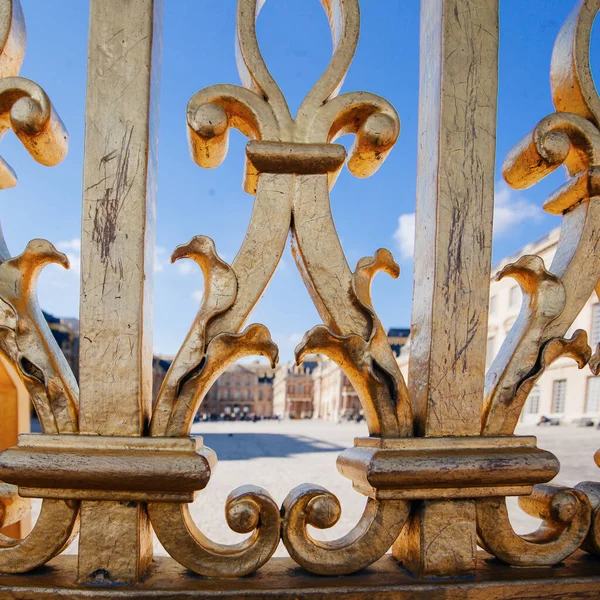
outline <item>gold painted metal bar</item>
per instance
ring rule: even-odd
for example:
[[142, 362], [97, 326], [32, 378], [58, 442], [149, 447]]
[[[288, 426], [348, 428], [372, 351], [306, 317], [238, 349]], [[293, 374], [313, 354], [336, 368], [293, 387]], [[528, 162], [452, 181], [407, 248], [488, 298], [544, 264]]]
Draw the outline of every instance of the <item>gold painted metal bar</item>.
[[138, 586], [116, 586], [109, 590], [74, 584], [72, 578], [75, 557], [68, 555], [57, 557], [52, 563], [52, 568], [42, 570], [33, 577], [28, 574], [8, 575], [2, 576], [2, 592], [12, 600], [79, 600], [98, 598], [114, 600], [182, 599], [231, 600], [288, 600], [291, 596], [296, 600], [332, 599], [339, 600], [363, 600], [370, 597], [379, 600], [431, 600], [437, 598], [475, 600], [507, 599], [514, 600], [530, 600], [534, 598], [591, 600], [600, 596], [600, 574], [597, 562], [579, 551], [553, 569], [516, 569], [490, 559], [490, 554], [480, 551], [477, 575], [473, 578], [459, 578], [450, 581], [420, 580], [406, 573], [387, 555], [359, 574], [331, 577], [317, 577], [301, 569], [290, 558], [274, 558], [264, 567], [259, 576], [234, 579], [200, 578], [168, 557], [157, 557], [153, 568]]
[[[156, 162], [158, 126], [157, 95], [160, 61], [162, 0], [91, 0], [88, 63], [82, 232], [80, 384], [80, 430], [82, 434], [112, 436], [139, 436], [144, 433], [151, 409], [152, 351], [151, 331]], [[103, 502], [82, 502], [79, 553], [79, 580], [131, 583], [138, 581], [152, 558], [151, 533], [144, 505], [135, 503]]]
[[[480, 435], [484, 379], [493, 212], [498, 40], [498, 0], [423, 0], [421, 7], [421, 52], [419, 141], [414, 285], [411, 352], [409, 370], [409, 393], [414, 413], [416, 433], [422, 436], [457, 436]], [[394, 553], [410, 570], [422, 576], [447, 576], [471, 572], [475, 566], [476, 547], [475, 512], [473, 501], [427, 501], [414, 509], [412, 519], [395, 545]]]
[[[535, 448], [525, 448], [417, 449], [384, 450], [364, 447], [355, 447], [340, 454], [337, 461], [338, 470], [356, 484], [372, 487], [377, 490], [393, 490], [397, 499], [402, 499], [407, 491], [419, 489], [423, 500], [431, 496], [430, 491], [446, 488], [463, 488], [462, 497], [499, 495], [483, 489], [488, 487], [501, 488], [507, 486], [527, 486], [530, 494], [533, 484], [548, 482], [558, 474], [560, 466], [555, 456], [549, 452]], [[443, 471], [439, 465], [444, 465]]]
[[[74, 436], [71, 443], [62, 444], [61, 436], [27, 435], [20, 438], [19, 445], [5, 450], [0, 456], [0, 478], [8, 483], [19, 485], [23, 495], [35, 497], [32, 487], [45, 490], [40, 496], [50, 498], [99, 500], [108, 498], [120, 501], [162, 501], [166, 497], [185, 502], [193, 501], [195, 491], [203, 489], [209, 481], [212, 469], [216, 463], [216, 457], [213, 451], [204, 447], [192, 438], [175, 439], [169, 438], [138, 438], [138, 443], [131, 443], [121, 438], [113, 438], [116, 442], [101, 436]], [[22, 488], [30, 488], [28, 493]]]
[[337, 144], [315, 144], [263, 141], [250, 141], [246, 148], [246, 153], [251, 163], [258, 172], [271, 173], [316, 174], [323, 174], [338, 171], [343, 165], [346, 158], [346, 151], [343, 145]]

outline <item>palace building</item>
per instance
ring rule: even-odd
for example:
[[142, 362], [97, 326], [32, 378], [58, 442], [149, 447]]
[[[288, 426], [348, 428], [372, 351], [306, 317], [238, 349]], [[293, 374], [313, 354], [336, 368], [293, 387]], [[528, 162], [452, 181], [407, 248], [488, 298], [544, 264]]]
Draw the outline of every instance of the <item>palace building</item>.
[[254, 416], [262, 418], [273, 416], [273, 386], [274, 372], [270, 366], [257, 361], [252, 363], [237, 363], [229, 367], [224, 373], [220, 375], [207, 394], [199, 410], [200, 415], [206, 418], [237, 418]]
[[312, 417], [314, 410], [313, 402], [314, 384], [313, 374], [319, 365], [320, 358], [312, 361], [303, 361], [301, 365], [290, 363], [279, 366], [275, 371], [273, 386], [273, 414], [280, 418], [303, 419]]
[[[544, 417], [554, 424], [589, 423], [600, 424], [600, 377], [594, 377], [588, 368], [580, 369], [572, 359], [562, 357], [548, 367], [530, 394], [521, 416], [521, 424], [538, 424]], [[532, 254], [540, 256], [548, 269], [551, 263], [557, 248], [560, 232], [557, 228], [504, 259], [493, 267], [490, 289], [489, 320], [486, 359], [487, 368], [491, 365], [520, 312], [522, 297], [521, 289], [515, 280], [508, 276], [497, 282], [494, 276], [508, 264], [517, 261], [521, 256]], [[600, 302], [594, 293], [590, 298], [565, 336], [569, 338], [578, 328], [588, 332], [588, 342], [594, 350], [600, 341]], [[398, 361], [404, 376], [408, 373], [409, 352], [406, 345], [406, 351], [401, 352]]]

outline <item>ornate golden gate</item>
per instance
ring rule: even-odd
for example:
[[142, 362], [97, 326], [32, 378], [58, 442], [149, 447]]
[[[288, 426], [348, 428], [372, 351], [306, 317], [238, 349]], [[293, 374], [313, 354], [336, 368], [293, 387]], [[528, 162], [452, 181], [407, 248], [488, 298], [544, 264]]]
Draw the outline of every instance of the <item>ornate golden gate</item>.
[[[25, 515], [27, 498], [43, 498], [40, 518], [25, 539], [0, 538], [0, 598], [360, 597], [389, 598], [596, 598], [600, 596], [600, 484], [585, 482], [571, 489], [546, 484], [560, 469], [556, 457], [536, 447], [536, 438], [513, 436], [526, 397], [548, 364], [565, 355], [599, 373], [600, 347], [593, 355], [584, 330], [563, 338], [600, 279], [600, 102], [589, 68], [589, 38], [600, 0], [580, 0], [558, 36], [550, 71], [556, 113], [545, 117], [514, 149], [504, 163], [504, 179], [515, 188], [529, 187], [563, 164], [568, 181], [545, 202], [545, 209], [564, 218], [557, 254], [548, 268], [538, 256], [524, 256], [497, 276], [515, 278], [525, 294], [520, 316], [486, 375], [485, 366], [493, 210], [498, 40], [498, 0], [422, 0], [421, 94], [414, 303], [408, 385], [404, 382], [370, 299], [370, 283], [379, 270], [397, 278], [399, 270], [389, 251], [380, 249], [350, 270], [338, 239], [329, 206], [329, 192], [344, 164], [358, 177], [374, 175], [399, 136], [399, 118], [388, 101], [367, 92], [338, 94], [359, 37], [359, 0], [320, 0], [330, 22], [334, 45], [332, 61], [293, 117], [258, 48], [255, 29], [259, 0], [238, 0], [237, 49], [242, 87], [226, 84], [200, 90], [190, 99], [186, 114], [191, 153], [198, 166], [217, 167], [225, 157], [231, 126], [248, 136], [244, 188], [255, 197], [252, 219], [238, 255], [230, 265], [219, 257], [212, 239], [201, 235], [176, 248], [171, 259], [194, 258], [205, 276], [205, 291], [200, 310], [165, 380], [151, 415], [151, 307], [157, 112], [162, 4], [161, 0], [91, 0], [82, 234], [80, 391], [46, 324], [36, 300], [35, 281], [44, 264], [69, 262], [50, 242], [35, 239], [15, 258], [0, 244], [0, 352], [25, 384], [43, 427], [43, 435], [21, 435], [18, 444], [0, 453], [0, 527], [17, 522]], [[311, 352], [326, 354], [344, 369], [362, 400], [370, 435], [339, 455], [338, 468], [368, 500], [360, 522], [344, 537], [331, 543], [313, 539], [307, 527], [330, 528], [340, 516], [340, 502], [323, 487], [306, 484], [292, 490], [280, 509], [265, 490], [247, 484], [231, 492], [225, 508], [229, 527], [249, 537], [233, 547], [212, 542], [193, 522], [187, 506], [207, 484], [216, 461], [214, 452], [189, 436], [192, 420], [207, 390], [230, 362], [255, 353], [277, 362], [278, 350], [263, 324], [243, 325], [278, 264], [291, 228], [295, 260], [323, 322], [307, 333], [295, 352], [298, 361]], [[66, 132], [47, 95], [36, 83], [18, 76], [24, 49], [24, 26], [19, 0], [0, 0], [0, 107], [2, 132], [12, 129], [35, 160], [50, 167], [63, 160], [67, 146]], [[522, 509], [544, 523], [529, 536], [516, 535], [509, 522], [504, 497], [517, 495]], [[152, 559], [152, 530], [172, 558]], [[16, 185], [14, 171], [1, 161], [0, 186]], [[348, 157], [336, 137], [353, 132], [357, 139]], [[79, 532], [78, 556], [58, 556]], [[270, 559], [282, 539], [292, 559]]]

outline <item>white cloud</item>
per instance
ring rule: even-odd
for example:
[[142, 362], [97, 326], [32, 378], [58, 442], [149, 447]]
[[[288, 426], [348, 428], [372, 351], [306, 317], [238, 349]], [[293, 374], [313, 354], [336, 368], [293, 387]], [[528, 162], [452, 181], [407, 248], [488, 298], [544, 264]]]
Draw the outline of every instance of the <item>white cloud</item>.
[[73, 238], [72, 240], [66, 241], [61, 241], [56, 244], [57, 248], [61, 250], [66, 251], [71, 250], [79, 253], [81, 248], [81, 238]]
[[294, 347], [299, 344], [302, 340], [304, 336], [304, 334], [300, 333], [293, 333], [286, 336], [286, 340], [290, 345], [294, 345]]
[[201, 302], [203, 298], [204, 291], [203, 287], [195, 290], [192, 294], [192, 296], [193, 300], [199, 304]]
[[494, 211], [494, 236], [500, 236], [509, 231], [516, 225], [522, 224], [528, 219], [539, 220], [542, 216], [542, 209], [536, 205], [523, 198], [516, 192], [503, 183], [498, 183], [496, 189]]
[[[496, 186], [494, 206], [494, 236], [501, 236], [529, 219], [538, 220], [542, 217], [542, 209], [521, 196], [502, 182], [498, 182]], [[406, 259], [412, 258], [414, 253], [415, 219], [415, 213], [407, 213], [399, 217], [398, 227], [393, 235], [401, 254], [401, 258]]]
[[401, 258], [405, 259], [412, 258], [414, 253], [415, 221], [415, 213], [407, 213], [399, 216], [398, 227], [393, 236], [400, 250]]
[[79, 274], [81, 262], [80, 254], [81, 248], [81, 242], [80, 238], [74, 238], [70, 240], [57, 242], [56, 247], [65, 253], [70, 263], [70, 272], [77, 274]]
[[167, 253], [165, 248], [161, 246], [155, 246], [154, 257], [154, 273], [162, 272], [167, 264], [168, 264]]

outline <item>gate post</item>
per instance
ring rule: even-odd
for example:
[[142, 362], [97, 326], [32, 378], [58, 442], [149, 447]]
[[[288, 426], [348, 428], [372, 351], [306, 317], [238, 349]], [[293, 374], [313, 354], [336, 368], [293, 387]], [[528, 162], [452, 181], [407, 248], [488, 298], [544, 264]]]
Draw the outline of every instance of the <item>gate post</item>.
[[[498, 0], [422, 0], [418, 176], [416, 212], [416, 230], [411, 353], [409, 367], [409, 390], [417, 435], [427, 437], [480, 436], [484, 381], [493, 215], [496, 126], [498, 35]], [[394, 547], [394, 554], [413, 572], [421, 576], [447, 576], [468, 573], [475, 568], [476, 542], [475, 507], [472, 500], [428, 500], [415, 504], [411, 520]]]
[[[162, 11], [162, 0], [91, 0], [88, 63], [82, 232], [80, 378], [80, 433], [86, 435], [121, 436], [141, 436], [146, 433], [151, 407], [152, 361], [152, 338], [151, 329], [156, 167], [158, 132], [158, 84]], [[79, 579], [131, 583], [138, 581], [152, 559], [152, 535], [144, 504], [136, 502], [84, 501], [82, 505], [79, 556]]]

